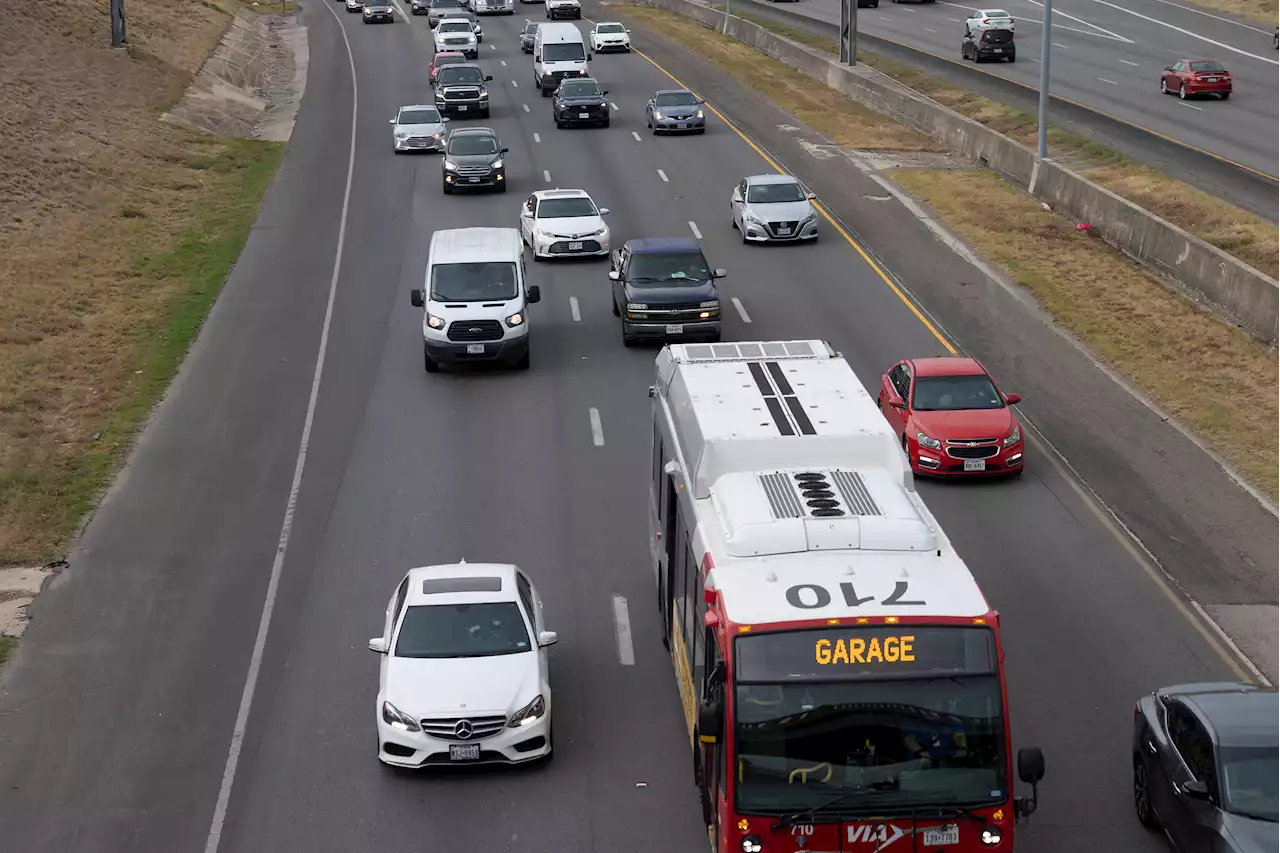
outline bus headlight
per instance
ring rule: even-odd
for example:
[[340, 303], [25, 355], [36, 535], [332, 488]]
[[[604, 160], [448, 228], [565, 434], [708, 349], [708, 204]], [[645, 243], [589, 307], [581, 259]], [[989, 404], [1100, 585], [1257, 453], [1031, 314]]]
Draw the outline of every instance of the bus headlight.
[[999, 845], [1002, 841], [1002, 833], [997, 827], [991, 826], [983, 827], [980, 837], [983, 845], [993, 847]]
[[741, 846], [744, 853], [760, 853], [763, 849], [762, 841], [756, 835], [746, 835], [741, 842]]

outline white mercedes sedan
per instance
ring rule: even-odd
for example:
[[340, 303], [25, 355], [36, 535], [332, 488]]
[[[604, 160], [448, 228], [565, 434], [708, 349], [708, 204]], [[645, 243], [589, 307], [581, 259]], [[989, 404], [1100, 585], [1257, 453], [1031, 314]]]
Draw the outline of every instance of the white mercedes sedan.
[[544, 260], [551, 257], [608, 256], [610, 252], [610, 231], [602, 218], [609, 213], [609, 208], [598, 208], [587, 192], [580, 189], [552, 189], [533, 192], [524, 202], [520, 214], [520, 232], [523, 240], [532, 250], [535, 260]]
[[387, 607], [382, 635], [369, 640], [369, 649], [381, 655], [376, 715], [379, 760], [388, 765], [413, 768], [465, 764], [516, 764], [549, 757], [552, 751], [551, 699], [547, 648], [557, 642], [557, 634], [544, 628], [542, 602], [527, 575], [514, 565], [457, 563], [411, 569], [397, 587]]
[[740, 231], [743, 243], [754, 242], [816, 240], [818, 236], [818, 212], [810, 201], [817, 197], [805, 189], [796, 178], [789, 175], [773, 174], [752, 176], [743, 179], [734, 189], [730, 202], [733, 227]]

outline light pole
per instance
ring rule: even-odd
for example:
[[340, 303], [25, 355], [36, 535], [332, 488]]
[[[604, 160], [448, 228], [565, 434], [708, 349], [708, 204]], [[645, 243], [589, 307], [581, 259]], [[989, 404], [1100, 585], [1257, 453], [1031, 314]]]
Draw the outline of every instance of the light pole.
[[111, 34], [113, 48], [122, 48], [127, 46], [124, 0], [110, 0]]
[[857, 8], [857, 0], [841, 0], [840, 55], [840, 63], [848, 65], [856, 64], [856, 40], [857, 26], [856, 22]]
[[725, 0], [725, 16], [723, 28], [723, 32], [726, 36], [728, 31], [729, 19], [731, 15], [731, 4], [732, 0]]
[[1047, 143], [1047, 126], [1049, 99], [1052, 0], [1044, 0], [1041, 47], [1041, 62], [1038, 110], [1037, 162], [1046, 159]]

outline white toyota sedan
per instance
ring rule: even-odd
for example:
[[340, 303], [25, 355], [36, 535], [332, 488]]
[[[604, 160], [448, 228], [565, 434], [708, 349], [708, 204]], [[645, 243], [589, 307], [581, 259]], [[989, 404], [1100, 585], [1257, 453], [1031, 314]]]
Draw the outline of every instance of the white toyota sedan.
[[527, 575], [513, 565], [471, 564], [461, 563], [411, 569], [394, 592], [386, 610], [383, 635], [369, 640], [369, 648], [381, 655], [376, 714], [379, 760], [389, 765], [414, 768], [464, 764], [515, 764], [548, 757], [552, 751], [551, 701], [547, 648], [557, 642], [557, 634], [544, 628], [542, 602]]
[[631, 47], [628, 29], [623, 24], [615, 22], [602, 22], [595, 25], [589, 34], [591, 49], [597, 53], [613, 51], [622, 51], [629, 52]]
[[596, 256], [608, 256], [610, 252], [610, 232], [602, 217], [609, 213], [609, 208], [598, 208], [586, 191], [578, 189], [553, 189], [533, 192], [522, 205], [520, 216], [520, 230], [523, 241], [530, 247], [536, 261], [551, 257]]

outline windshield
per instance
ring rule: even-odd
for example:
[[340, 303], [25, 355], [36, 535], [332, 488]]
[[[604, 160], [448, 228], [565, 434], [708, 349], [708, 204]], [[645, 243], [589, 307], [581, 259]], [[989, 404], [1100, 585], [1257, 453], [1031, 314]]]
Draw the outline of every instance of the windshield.
[[918, 411], [945, 411], [999, 409], [1006, 405], [988, 375], [979, 374], [954, 376], [920, 377], [916, 379], [911, 409]]
[[543, 45], [543, 61], [548, 62], [581, 61], [585, 59], [582, 43], [554, 43]]
[[712, 278], [705, 259], [699, 252], [681, 252], [665, 254], [633, 254], [629, 265], [628, 280], [635, 283], [680, 285], [691, 282], [701, 282]]
[[402, 125], [412, 125], [435, 124], [441, 123], [441, 117], [436, 109], [425, 109], [407, 110], [403, 111], [399, 114], [398, 123]]
[[602, 24], [597, 26], [597, 32], [602, 34], [609, 33], [621, 33], [625, 32], [625, 27], [620, 24]]
[[431, 299], [440, 302], [465, 302], [508, 301], [517, 295], [516, 265], [506, 262], [480, 262], [478, 263], [444, 264], [433, 265], [431, 269]]
[[737, 808], [746, 813], [786, 814], [822, 803], [841, 793], [859, 792], [840, 806], [841, 813], [876, 809], [880, 815], [897, 808], [958, 805], [978, 806], [1006, 800], [1004, 743], [1005, 733], [999, 679], [993, 675], [902, 680], [796, 684], [740, 684], [735, 693]]
[[770, 183], [750, 185], [748, 189], [747, 201], [751, 203], [778, 203], [797, 202], [805, 199], [805, 194], [798, 183], [788, 182], [786, 183]]
[[437, 33], [452, 33], [456, 32], [463, 33], [469, 33], [473, 30], [471, 24], [465, 20], [448, 19], [440, 23], [437, 28]]
[[1280, 766], [1276, 747], [1222, 747], [1221, 752], [1223, 801], [1227, 811], [1253, 818], [1274, 822], [1278, 820], [1278, 780], [1280, 776]]
[[593, 81], [566, 81], [561, 85], [560, 90], [561, 96], [572, 98], [598, 96], [601, 94], [601, 90], [597, 83]]
[[446, 66], [439, 71], [437, 78], [438, 84], [452, 84], [456, 83], [475, 84], [484, 83], [481, 70], [473, 66], [467, 67], [450, 67]]
[[523, 653], [531, 650], [530, 639], [522, 615], [515, 602], [493, 602], [490, 603], [410, 606], [405, 613], [396, 642], [395, 656], [405, 658], [448, 658], [492, 656]]
[[538, 206], [536, 217], [540, 219], [580, 217], [591, 217], [597, 214], [596, 206], [589, 198], [581, 197], [561, 198], [543, 199]]
[[451, 136], [448, 145], [448, 153], [452, 155], [467, 156], [479, 156], [495, 154], [498, 150], [496, 140], [493, 136], [474, 134]]
[[689, 106], [696, 105], [697, 100], [690, 92], [666, 92], [657, 94], [655, 100], [656, 106]]
[[1193, 72], [1205, 73], [1216, 72], [1225, 72], [1224, 66], [1220, 63], [1216, 61], [1194, 61], [1190, 63], [1190, 67]]
[[527, 23], [525, 26], [524, 33], [531, 35], [535, 34], [537, 29], [538, 24], [534, 23]]

